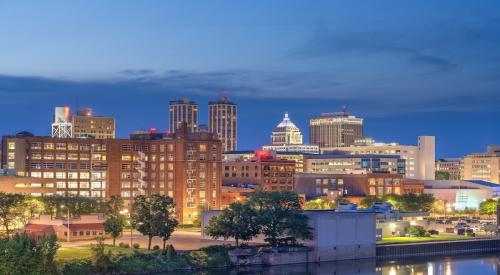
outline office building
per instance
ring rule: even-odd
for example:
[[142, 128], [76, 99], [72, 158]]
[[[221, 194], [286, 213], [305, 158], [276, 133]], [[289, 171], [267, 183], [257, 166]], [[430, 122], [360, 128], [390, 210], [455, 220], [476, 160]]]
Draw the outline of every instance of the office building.
[[406, 170], [405, 175], [407, 178], [423, 180], [433, 180], [435, 177], [435, 136], [419, 136], [417, 140], [417, 145], [401, 145], [397, 143], [378, 143], [369, 138], [358, 139], [354, 144], [348, 147], [329, 147], [321, 148], [321, 153], [336, 152], [341, 152], [346, 154], [355, 155], [371, 154], [380, 155], [398, 155], [401, 159], [405, 160], [405, 164]]
[[311, 118], [309, 123], [310, 135], [310, 143], [318, 145], [322, 148], [325, 147], [345, 147], [353, 145], [354, 141], [363, 137], [363, 118], [358, 118], [344, 110], [343, 112], [329, 113], [324, 113], [317, 117]]
[[103, 198], [115, 195], [121, 196], [125, 201], [126, 206], [130, 206], [135, 196], [142, 194], [161, 194], [171, 196], [174, 200], [178, 219], [183, 223], [191, 223], [198, 213], [198, 207], [204, 205], [211, 209], [219, 209], [221, 193], [221, 142], [210, 133], [189, 133], [186, 124], [182, 124], [180, 129], [175, 135], [151, 135], [152, 139], [148, 139], [146, 135], [138, 135], [143, 139], [69, 139], [29, 136], [3, 136], [2, 143], [3, 153], [2, 164], [13, 167], [19, 175], [28, 176], [32, 178], [50, 179], [55, 181], [56, 194]]
[[358, 155], [336, 154], [326, 154], [322, 155], [310, 155], [306, 157], [304, 171], [307, 173], [318, 173], [341, 174], [356, 174], [379, 173], [385, 173], [405, 175], [406, 169], [405, 164], [405, 160], [400, 158], [398, 155]]
[[295, 172], [295, 162], [293, 161], [278, 159], [265, 151], [258, 151], [252, 159], [240, 159], [224, 161], [223, 166], [223, 185], [239, 185], [267, 191], [276, 190], [293, 190], [293, 176]]
[[91, 108], [82, 108], [77, 110], [77, 115], [72, 115], [73, 135], [74, 138], [85, 138], [92, 137], [96, 139], [114, 139], [116, 136], [115, 130], [116, 128], [116, 123], [114, 118], [112, 117], [94, 116]]
[[33, 197], [48, 196], [54, 195], [56, 192], [56, 183], [54, 179], [48, 179], [28, 177], [13, 175], [0, 175], [0, 192], [9, 193], [17, 193], [22, 194], [29, 195]]
[[169, 106], [169, 133], [175, 133], [180, 126], [183, 121], [187, 123], [188, 130], [191, 134], [198, 131], [198, 106], [195, 102], [190, 100], [186, 98], [180, 100], [170, 101]]
[[441, 172], [446, 173], [449, 180], [459, 180], [463, 178], [463, 160], [460, 158], [442, 158], [444, 159], [440, 159], [436, 160], [436, 164], [435, 171], [437, 172]]
[[229, 151], [233, 151], [237, 150], [237, 108], [236, 104], [228, 100], [227, 96], [221, 96], [217, 101], [213, 101], [209, 102], [208, 107], [208, 131], [217, 134], [218, 138], [222, 141], [223, 148], [223, 152]]
[[271, 144], [262, 147], [263, 150], [279, 152], [289, 152], [308, 153], [319, 154], [319, 146], [312, 144], [303, 144], [303, 136], [299, 128], [293, 123], [289, 117], [288, 113], [285, 113], [283, 120], [280, 122], [272, 133], [271, 138]]
[[463, 163], [464, 167], [463, 172], [463, 180], [481, 180], [491, 182], [496, 184], [500, 184], [500, 153], [493, 152], [495, 151], [490, 148], [491, 152], [485, 153], [476, 153], [468, 155], [464, 158]]

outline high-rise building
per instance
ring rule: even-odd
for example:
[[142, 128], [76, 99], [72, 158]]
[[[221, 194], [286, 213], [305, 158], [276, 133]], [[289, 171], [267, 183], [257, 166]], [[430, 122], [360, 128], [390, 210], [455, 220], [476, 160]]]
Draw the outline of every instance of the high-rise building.
[[468, 155], [464, 157], [463, 166], [464, 164], [463, 179], [466, 180], [479, 180], [488, 181], [493, 183], [500, 184], [500, 153], [496, 152], [490, 149], [490, 152], [484, 153], [476, 153]]
[[6, 136], [2, 137], [2, 164], [16, 170], [17, 174], [28, 177], [55, 180], [55, 194], [97, 197], [122, 196], [127, 206], [131, 205], [135, 196], [142, 194], [163, 194], [172, 197], [176, 205], [176, 217], [183, 223], [191, 223], [196, 216], [200, 206], [206, 206], [211, 209], [219, 209], [221, 196], [221, 142], [211, 133], [188, 133], [186, 125], [182, 124], [180, 129], [175, 135], [165, 135], [160, 138], [156, 135], [151, 135], [149, 140], [147, 135], [138, 135], [139, 139], [99, 139], [89, 138], [85, 139], [41, 137], [26, 135]]
[[237, 150], [237, 105], [234, 103], [228, 100], [227, 96], [221, 96], [217, 101], [213, 101], [209, 102], [208, 107], [208, 130], [213, 133], [217, 134], [217, 135], [222, 142], [223, 147], [223, 151], [233, 151]]
[[283, 120], [280, 122], [272, 133], [271, 138], [271, 144], [263, 146], [262, 149], [264, 150], [280, 152], [293, 152], [308, 153], [319, 154], [319, 146], [312, 144], [303, 144], [303, 136], [299, 128], [293, 123], [289, 117], [288, 113], [285, 113]]
[[169, 102], [169, 129], [170, 133], [175, 133], [182, 123], [183, 122], [187, 123], [188, 130], [191, 134], [198, 131], [198, 106], [195, 102], [185, 98], [182, 99]]
[[74, 138], [85, 138], [92, 137], [98, 139], [114, 139], [116, 134], [115, 133], [115, 119], [111, 117], [94, 116], [91, 108], [82, 108], [77, 110], [77, 115], [72, 115], [73, 135]]
[[359, 139], [363, 137], [363, 118], [358, 118], [344, 110], [343, 112], [329, 113], [324, 113], [318, 117], [311, 118], [309, 123], [310, 133], [310, 143], [318, 145], [321, 147], [346, 147], [354, 144], [355, 140]]
[[372, 154], [385, 155], [398, 155], [405, 160], [406, 171], [405, 176], [410, 179], [427, 180], [433, 180], [435, 177], [435, 169], [434, 165], [435, 161], [435, 136], [418, 136], [417, 145], [401, 145], [397, 143], [385, 143], [375, 142], [370, 138], [365, 138], [356, 140], [355, 144], [348, 147], [325, 147], [321, 148], [321, 153], [330, 152], [341, 152], [352, 155]]

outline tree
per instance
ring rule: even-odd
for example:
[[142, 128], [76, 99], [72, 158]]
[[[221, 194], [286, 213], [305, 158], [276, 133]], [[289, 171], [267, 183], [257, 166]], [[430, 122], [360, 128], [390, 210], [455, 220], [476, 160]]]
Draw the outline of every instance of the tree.
[[382, 199], [383, 201], [391, 204], [395, 209], [399, 209], [400, 208], [401, 198], [399, 195], [395, 194], [385, 194]]
[[494, 199], [488, 199], [488, 200], [481, 202], [479, 206], [479, 210], [481, 214], [489, 215], [493, 215], [496, 214], [497, 210], [498, 201]]
[[406, 231], [407, 234], [414, 237], [424, 237], [426, 234], [426, 230], [421, 226], [408, 226], [405, 231]]
[[249, 241], [259, 233], [260, 226], [259, 225], [256, 211], [246, 203], [235, 202], [229, 205], [229, 207], [223, 210], [221, 214], [210, 219], [209, 223], [205, 229], [208, 235], [215, 239], [222, 238], [226, 240], [232, 237], [235, 239], [236, 246], [239, 246], [239, 241]]
[[15, 221], [21, 216], [22, 210], [22, 204], [24, 201], [24, 195], [18, 194], [7, 194], [0, 191], [0, 223], [4, 228], [8, 239], [10, 235], [11, 226], [14, 226]]
[[201, 227], [202, 221], [202, 215], [204, 211], [208, 210], [208, 208], [206, 204], [202, 204], [198, 206], [196, 215], [192, 220], [194, 228], [195, 227]]
[[117, 195], [112, 195], [109, 200], [105, 202], [104, 211], [106, 215], [112, 215], [116, 216], [120, 215], [120, 213], [124, 208], [124, 199]]
[[0, 240], [0, 274], [58, 274], [54, 260], [55, 255], [59, 246], [55, 235], [49, 236], [51, 237], [42, 236], [38, 242], [36, 241], [34, 237], [23, 234], [17, 234], [8, 240]]
[[384, 201], [376, 196], [372, 195], [367, 195], [361, 200], [360, 205], [361, 206], [365, 208], [369, 208], [373, 206], [373, 205], [378, 202], [382, 202]]
[[273, 246], [287, 242], [296, 243], [298, 239], [312, 239], [311, 229], [308, 225], [308, 217], [303, 214], [300, 206], [300, 202], [297, 194], [287, 191], [270, 191], [272, 192], [257, 191], [251, 195], [247, 201], [251, 207], [255, 209], [261, 229], [261, 233], [266, 237], [265, 240]]
[[443, 171], [436, 171], [435, 174], [435, 179], [438, 180], [450, 180], [452, 178], [450, 173]]
[[335, 208], [335, 205], [332, 203], [322, 199], [318, 198], [319, 199], [307, 201], [306, 202], [304, 206], [304, 210], [330, 210]]
[[120, 235], [123, 231], [125, 223], [125, 221], [122, 215], [118, 214], [119, 215], [114, 215], [108, 216], [104, 223], [104, 228], [105, 232], [109, 233], [113, 239], [113, 246], [115, 246], [115, 244], [116, 238], [120, 236]]
[[434, 201], [435, 201], [434, 197], [430, 194], [424, 194], [418, 195], [414, 193], [409, 193], [401, 196], [400, 208], [404, 211], [413, 211], [430, 212], [433, 206]]
[[167, 196], [155, 194], [156, 195], [146, 196], [142, 195], [135, 197], [133, 207], [131, 220], [133, 225], [144, 235], [148, 236], [148, 250], [151, 250], [151, 241], [154, 236], [158, 236], [163, 238], [164, 244], [174, 230], [178, 223], [173, 214], [175, 206], [173, 199]]
[[100, 198], [94, 198], [78, 196], [63, 196], [58, 195], [54, 196], [45, 196], [40, 199], [44, 205], [44, 213], [53, 216], [65, 216], [68, 208], [71, 215], [77, 216], [87, 214], [94, 213], [105, 212], [105, 208], [106, 203]]
[[104, 273], [106, 273], [111, 266], [112, 264], [112, 254], [110, 249], [106, 254], [105, 249], [105, 247], [104, 242], [102, 237], [101, 237], [97, 239], [97, 244], [92, 244], [91, 247], [93, 265], [97, 268], [99, 272]]

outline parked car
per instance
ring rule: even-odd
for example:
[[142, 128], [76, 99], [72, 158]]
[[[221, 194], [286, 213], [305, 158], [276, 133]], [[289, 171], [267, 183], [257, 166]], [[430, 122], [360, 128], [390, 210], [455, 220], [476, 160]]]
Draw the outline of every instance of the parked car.
[[445, 220], [445, 224], [452, 224], [452, 221], [450, 220]]
[[442, 220], [436, 220], [436, 222], [435, 220], [436, 224], [444, 224], [444, 221]]
[[469, 228], [472, 230], [474, 231], [472, 232], [476, 232], [484, 230], [484, 227], [482, 227], [479, 225], [474, 225]]
[[456, 229], [464, 228], [468, 228], [469, 226], [467, 223], [463, 222], [458, 222], [455, 226]]

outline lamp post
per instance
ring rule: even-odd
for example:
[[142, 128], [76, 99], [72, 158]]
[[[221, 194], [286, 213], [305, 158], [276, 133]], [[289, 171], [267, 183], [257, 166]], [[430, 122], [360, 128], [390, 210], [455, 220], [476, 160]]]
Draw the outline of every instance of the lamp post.
[[64, 205], [61, 206], [62, 209], [66, 208], [67, 210], [67, 242], [71, 241], [70, 240], [70, 212], [69, 207], [67, 207]]

